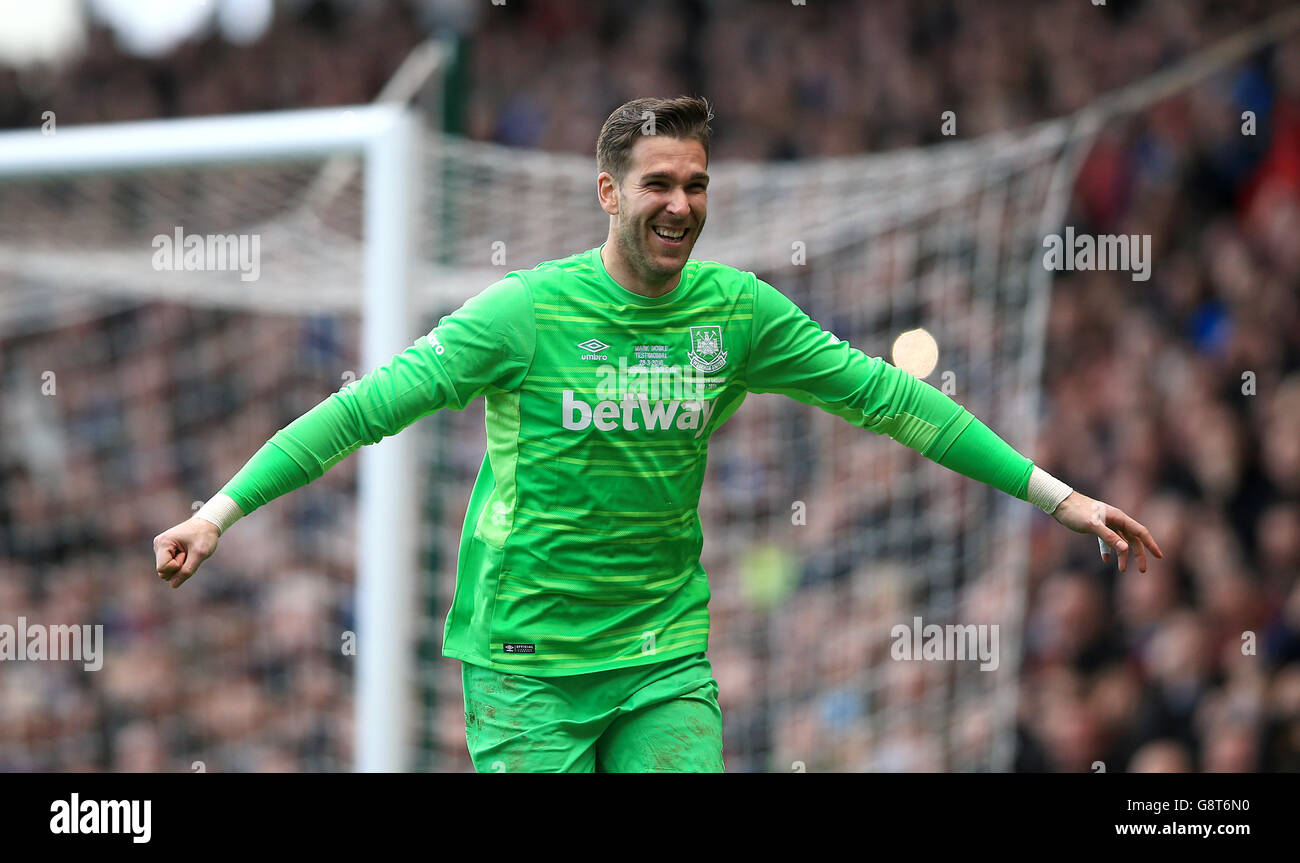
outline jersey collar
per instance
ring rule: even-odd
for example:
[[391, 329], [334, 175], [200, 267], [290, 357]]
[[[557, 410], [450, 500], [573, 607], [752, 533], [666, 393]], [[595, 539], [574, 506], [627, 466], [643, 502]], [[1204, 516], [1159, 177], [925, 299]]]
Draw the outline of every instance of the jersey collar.
[[622, 301], [637, 305], [648, 306], [660, 306], [669, 304], [679, 299], [687, 292], [689, 279], [688, 274], [691, 269], [689, 260], [683, 268], [677, 285], [670, 291], [659, 297], [648, 297], [629, 290], [612, 278], [605, 268], [601, 254], [606, 242], [589, 252], [593, 258], [592, 264], [600, 276], [603, 283]]

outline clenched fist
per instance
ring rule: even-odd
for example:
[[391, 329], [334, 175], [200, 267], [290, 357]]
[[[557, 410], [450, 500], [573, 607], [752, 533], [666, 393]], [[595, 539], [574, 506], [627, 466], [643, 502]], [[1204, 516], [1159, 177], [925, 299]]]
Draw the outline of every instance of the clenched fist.
[[155, 537], [153, 541], [158, 576], [176, 588], [183, 584], [216, 549], [220, 533], [215, 524], [196, 516], [171, 528]]

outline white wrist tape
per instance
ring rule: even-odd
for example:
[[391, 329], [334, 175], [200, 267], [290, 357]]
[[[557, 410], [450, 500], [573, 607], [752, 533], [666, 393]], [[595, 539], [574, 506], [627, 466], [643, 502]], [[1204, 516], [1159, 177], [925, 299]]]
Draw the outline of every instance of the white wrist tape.
[[220, 535], [244, 515], [237, 503], [227, 495], [218, 493], [205, 503], [195, 514], [217, 526]]
[[1051, 515], [1062, 501], [1072, 493], [1073, 489], [1049, 474], [1035, 465], [1032, 470], [1026, 489], [1026, 500]]

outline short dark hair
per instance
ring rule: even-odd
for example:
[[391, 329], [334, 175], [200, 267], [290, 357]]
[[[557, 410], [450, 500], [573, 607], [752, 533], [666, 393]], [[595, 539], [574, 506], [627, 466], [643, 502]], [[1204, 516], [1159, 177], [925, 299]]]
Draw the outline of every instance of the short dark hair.
[[654, 134], [683, 139], [693, 139], [702, 143], [707, 163], [711, 131], [709, 123], [714, 117], [712, 109], [705, 99], [692, 96], [682, 96], [671, 99], [655, 98], [642, 98], [629, 101], [612, 112], [602, 127], [597, 143], [597, 172], [609, 172], [620, 185], [630, 166], [632, 149], [638, 138], [644, 135], [642, 128], [652, 117]]

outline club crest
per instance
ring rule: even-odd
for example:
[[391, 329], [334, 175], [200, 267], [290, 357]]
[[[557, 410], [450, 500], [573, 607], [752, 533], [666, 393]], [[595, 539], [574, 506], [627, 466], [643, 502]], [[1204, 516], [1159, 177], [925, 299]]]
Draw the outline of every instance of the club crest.
[[691, 365], [703, 372], [709, 373], [719, 370], [727, 361], [727, 352], [723, 350], [722, 339], [722, 329], [720, 325], [704, 325], [689, 327], [691, 346], [688, 356]]

